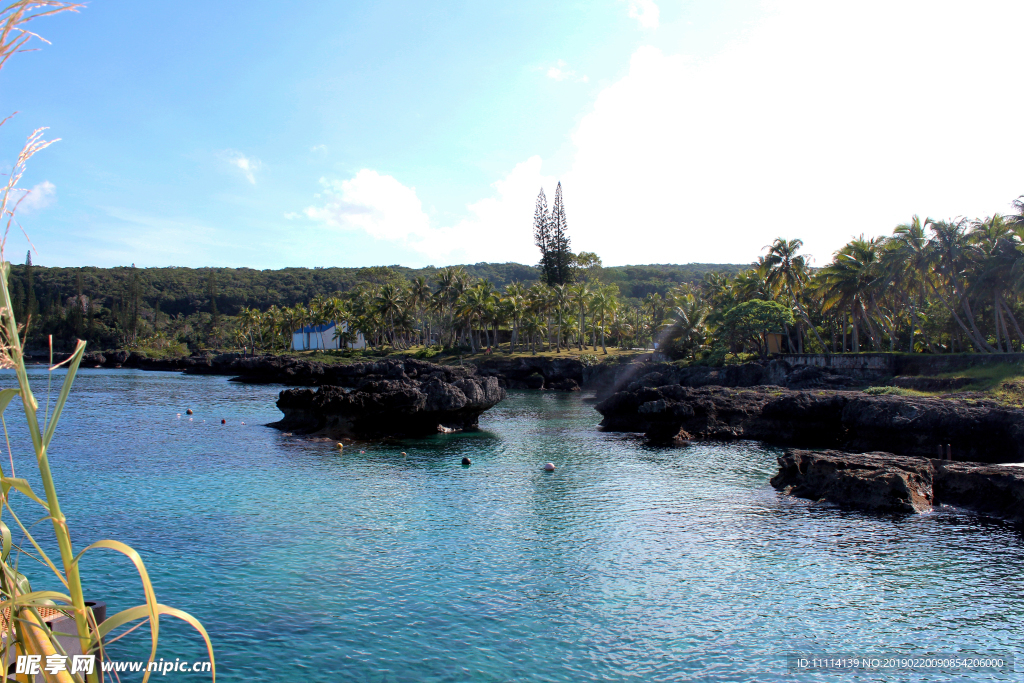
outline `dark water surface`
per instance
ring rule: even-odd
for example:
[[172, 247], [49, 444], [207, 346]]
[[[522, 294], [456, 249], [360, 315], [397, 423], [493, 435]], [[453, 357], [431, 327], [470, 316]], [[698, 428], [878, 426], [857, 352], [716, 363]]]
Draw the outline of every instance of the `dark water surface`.
[[[599, 433], [594, 405], [579, 395], [517, 392], [481, 419], [482, 432], [337, 451], [335, 443], [304, 440], [260, 426], [281, 416], [273, 405], [280, 387], [240, 385], [221, 378], [123, 370], [82, 370], [50, 454], [77, 548], [102, 537], [125, 541], [142, 553], [162, 602], [187, 610], [204, 622], [215, 642], [219, 681], [637, 681], [950, 680], [947, 674], [789, 674], [785, 654], [947, 653], [968, 650], [1018, 652], [1024, 632], [1024, 544], [1018, 529], [949, 511], [910, 517], [870, 516], [779, 496], [768, 484], [778, 451], [755, 443], [700, 445], [682, 450], [647, 449], [635, 435]], [[121, 609], [141, 602], [141, 591], [128, 561], [103, 550], [83, 561], [89, 594]], [[190, 628], [163, 619], [160, 657], [190, 661], [206, 657]], [[114, 651], [115, 660], [145, 656], [146, 631]], [[14, 428], [15, 462], [22, 477], [30, 473], [30, 453]], [[1020, 680], [1020, 674], [975, 674], [959, 680]], [[20, 403], [7, 410], [8, 425], [20, 420]], [[171, 673], [167, 680], [202, 680], [197, 676]], [[559, 466], [551, 475], [540, 468], [549, 459]], [[34, 588], [48, 583], [37, 569]]]

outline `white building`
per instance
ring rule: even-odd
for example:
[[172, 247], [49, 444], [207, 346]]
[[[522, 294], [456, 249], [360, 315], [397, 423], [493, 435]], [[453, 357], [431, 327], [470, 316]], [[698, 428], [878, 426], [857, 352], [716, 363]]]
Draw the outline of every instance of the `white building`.
[[[340, 332], [338, 323], [331, 322], [324, 325], [309, 325], [293, 332], [291, 350], [336, 349], [341, 348], [338, 334], [348, 332], [348, 322], [340, 322]], [[353, 349], [366, 349], [366, 342], [362, 332], [357, 332], [354, 339], [348, 343], [346, 348]]]

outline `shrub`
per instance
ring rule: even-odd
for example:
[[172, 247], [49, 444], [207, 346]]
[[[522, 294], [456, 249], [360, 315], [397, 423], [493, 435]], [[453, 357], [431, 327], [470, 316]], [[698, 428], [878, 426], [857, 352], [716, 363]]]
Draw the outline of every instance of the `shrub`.
[[876, 386], [864, 389], [864, 393], [871, 395], [885, 395], [908, 396], [918, 395], [911, 390], [905, 388], [892, 386]]

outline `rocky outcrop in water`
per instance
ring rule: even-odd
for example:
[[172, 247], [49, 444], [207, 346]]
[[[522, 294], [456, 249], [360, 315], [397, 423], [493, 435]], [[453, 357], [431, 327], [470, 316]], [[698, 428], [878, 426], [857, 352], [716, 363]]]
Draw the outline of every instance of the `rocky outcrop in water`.
[[601, 424], [606, 430], [644, 432], [653, 444], [692, 439], [755, 439], [785, 445], [863, 451], [881, 450], [902, 455], [935, 457], [939, 446], [951, 445], [954, 460], [987, 462], [1024, 462], [1024, 411], [983, 401], [973, 402], [893, 396], [872, 396], [853, 391], [793, 391], [772, 387], [733, 389], [718, 387], [693, 388], [673, 385], [657, 387], [644, 387], [617, 393], [596, 405], [604, 418]]
[[804, 498], [882, 512], [922, 512], [939, 505], [953, 505], [1018, 523], [1024, 523], [1024, 470], [1018, 467], [904, 457], [882, 452], [855, 454], [834, 451], [816, 452], [791, 449], [778, 458], [779, 472], [771, 481], [772, 486], [784, 493]]
[[433, 433], [476, 429], [479, 415], [505, 398], [506, 392], [493, 377], [475, 377], [464, 368], [452, 368], [419, 361], [389, 361], [360, 364], [361, 378], [352, 389], [324, 384], [317, 389], [289, 389], [281, 392], [277, 405], [284, 414], [284, 419], [269, 425], [284, 430], [308, 434], [320, 434], [333, 437], [376, 438], [394, 436], [419, 436]]

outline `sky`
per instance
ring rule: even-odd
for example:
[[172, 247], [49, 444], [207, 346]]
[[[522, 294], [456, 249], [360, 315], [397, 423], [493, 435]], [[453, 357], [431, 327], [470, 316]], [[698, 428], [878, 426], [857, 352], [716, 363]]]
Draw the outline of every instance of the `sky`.
[[[915, 214], [939, 219], [1006, 212], [1023, 190], [1019, 26], [1024, 25], [1024, 3], [1014, 1], [870, 0], [847, 4], [812, 0], [595, 0], [559, 2], [277, 2], [221, 0], [214, 3], [93, 0], [81, 12], [40, 20], [31, 28], [52, 43], [13, 58], [0, 73], [0, 111], [18, 114], [0, 129], [0, 166], [8, 171], [28, 133], [39, 126], [59, 141], [33, 158], [21, 184], [30, 191], [18, 214], [38, 264], [57, 266], [317, 267], [538, 261], [531, 231], [535, 198], [542, 187], [550, 200], [561, 181], [572, 247], [597, 253], [605, 264], [752, 262], [775, 237], [799, 238], [818, 265], [853, 236], [886, 234]], [[7, 238], [6, 256], [20, 262], [29, 243], [17, 229]]]

